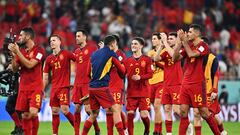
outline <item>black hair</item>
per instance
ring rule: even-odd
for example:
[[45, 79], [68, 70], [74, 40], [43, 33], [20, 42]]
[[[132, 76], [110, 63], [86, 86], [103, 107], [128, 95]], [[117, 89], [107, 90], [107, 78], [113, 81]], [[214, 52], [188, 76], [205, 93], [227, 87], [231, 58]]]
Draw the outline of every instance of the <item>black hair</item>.
[[49, 40], [53, 37], [57, 37], [60, 41], [62, 40], [61, 36], [60, 36], [56, 34], [52, 34], [48, 39], [49, 43], [51, 41]]
[[202, 36], [201, 38], [205, 43], [209, 44], [210, 42], [209, 38], [205, 37], [207, 36]]
[[158, 39], [161, 39], [160, 32], [155, 32], [151, 35], [153, 36], [157, 36]]
[[116, 39], [117, 43], [121, 42], [120, 41], [120, 37], [116, 34], [111, 35]]
[[202, 32], [202, 27], [198, 24], [192, 24], [188, 27], [190, 28], [194, 28], [192, 29], [199, 31], [201, 34]]
[[178, 37], [177, 36], [177, 32], [171, 32], [167, 35], [172, 36]]
[[141, 37], [134, 37], [133, 40], [137, 40], [141, 45], [145, 46], [145, 40]]
[[22, 31], [28, 35], [29, 35], [31, 39], [34, 39], [35, 35], [35, 33], [33, 29], [34, 28], [28, 27], [26, 27], [20, 30]]
[[88, 37], [88, 32], [85, 30], [80, 28], [76, 31], [76, 33], [79, 32], [83, 32], [81, 33], [87, 37]]
[[105, 43], [103, 44], [108, 46], [114, 41], [116, 41], [116, 39], [113, 35], [109, 35], [105, 37], [103, 42]]

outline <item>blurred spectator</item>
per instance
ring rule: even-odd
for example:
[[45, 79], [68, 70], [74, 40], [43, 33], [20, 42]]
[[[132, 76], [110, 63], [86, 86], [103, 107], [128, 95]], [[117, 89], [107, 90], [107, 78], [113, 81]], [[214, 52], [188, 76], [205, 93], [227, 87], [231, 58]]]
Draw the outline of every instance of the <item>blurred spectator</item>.
[[219, 103], [222, 104], [227, 104], [228, 102], [228, 92], [226, 88], [226, 85], [223, 84], [221, 87], [221, 94], [219, 96]]
[[[26, 0], [0, 0], [0, 43], [2, 45], [3, 39], [10, 28], [13, 28], [15, 33], [19, 32], [20, 28], [31, 25], [35, 30], [37, 35], [36, 39], [40, 45], [44, 46], [48, 45], [47, 40], [50, 34], [57, 33], [63, 37], [64, 48], [71, 49], [75, 48], [75, 40], [72, 38], [77, 27], [83, 27], [90, 33], [89, 38], [94, 43], [98, 42], [103, 37], [110, 33], [119, 34], [121, 38], [121, 49], [128, 50], [130, 44], [129, 40], [134, 36], [143, 36], [147, 42], [148, 41], [152, 32], [156, 31], [163, 32], [169, 32], [174, 31], [180, 28], [186, 29], [190, 23], [197, 23], [205, 27], [205, 36], [212, 40], [209, 44], [211, 49], [218, 57], [220, 61], [221, 75], [221, 79], [239, 79], [239, 66], [240, 62], [238, 57], [240, 52], [240, 27], [239, 23], [240, 19], [240, 0], [202, 0], [198, 1], [190, 0], [176, 0], [172, 1], [166, 0], [149, 0], [145, 1], [137, 0], [104, 0], [106, 1], [98, 0], [73, 1], [69, 0], [36, 0], [32, 1]], [[145, 46], [148, 47], [149, 43]]]

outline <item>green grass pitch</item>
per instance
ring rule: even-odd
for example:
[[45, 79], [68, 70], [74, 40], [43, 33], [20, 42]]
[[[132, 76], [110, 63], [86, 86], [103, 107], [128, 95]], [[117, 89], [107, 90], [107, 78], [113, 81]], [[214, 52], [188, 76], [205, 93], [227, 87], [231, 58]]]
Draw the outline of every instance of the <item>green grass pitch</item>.
[[[228, 132], [229, 135], [240, 135], [240, 123], [238, 122], [224, 122], [224, 127]], [[69, 123], [67, 122], [61, 122], [60, 124], [59, 131], [59, 135], [73, 135], [74, 133], [73, 129]], [[9, 135], [13, 128], [13, 122], [8, 122], [4, 121], [3, 123], [1, 120], [0, 125], [0, 135]], [[41, 122], [40, 125], [39, 131], [39, 135], [52, 135], [51, 124], [51, 122]], [[142, 123], [140, 122], [135, 122], [134, 134], [136, 135], [140, 135], [143, 134], [144, 127]], [[202, 133], [204, 135], [212, 135], [212, 134], [206, 122], [203, 122]], [[100, 122], [99, 124], [101, 129], [101, 133], [102, 135], [106, 135], [107, 134], [106, 123], [104, 122]], [[179, 122], [174, 122], [173, 125], [173, 135], [177, 135]], [[89, 135], [94, 135], [94, 132], [93, 127], [92, 127], [89, 133]], [[152, 134], [154, 125], [151, 122], [151, 126], [150, 135]], [[163, 132], [165, 135], [165, 126], [163, 122]], [[81, 129], [79, 130], [82, 130], [83, 123], [81, 123]], [[117, 134], [116, 131], [115, 129], [115, 134]]]

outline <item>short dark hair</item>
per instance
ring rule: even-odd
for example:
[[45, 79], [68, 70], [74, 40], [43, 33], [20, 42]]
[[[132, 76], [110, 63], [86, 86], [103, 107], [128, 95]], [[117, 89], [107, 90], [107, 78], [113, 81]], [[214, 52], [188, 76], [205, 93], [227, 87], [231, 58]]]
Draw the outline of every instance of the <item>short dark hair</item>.
[[108, 46], [114, 41], [116, 41], [115, 37], [113, 35], [109, 35], [105, 37], [103, 42], [105, 43], [103, 44]]
[[133, 40], [137, 40], [141, 45], [145, 46], [145, 42], [144, 38], [140, 37], [134, 37]]
[[192, 29], [199, 31], [201, 34], [202, 32], [202, 27], [198, 24], [192, 24], [188, 27], [190, 28], [194, 28]]
[[84, 29], [79, 28], [76, 32], [76, 33], [79, 32], [83, 32], [81, 33], [87, 37], [88, 37], [88, 32]]
[[116, 40], [118, 44], [120, 42], [120, 38], [119, 35], [115, 34], [112, 35]]
[[167, 35], [172, 36], [178, 37], [177, 36], [177, 32], [171, 32]]
[[202, 36], [201, 38], [205, 43], [209, 44], [210, 42], [209, 38], [205, 37], [207, 36]]
[[157, 36], [158, 39], [161, 39], [160, 32], [155, 32], [151, 35], [153, 36]]
[[26, 27], [20, 30], [22, 31], [28, 35], [29, 35], [31, 39], [34, 39], [35, 35], [35, 33], [33, 29], [34, 28], [28, 27]]
[[59, 34], [52, 34], [48, 39], [49, 43], [51, 41], [49, 40], [53, 37], [57, 37], [61, 42], [62, 40], [61, 36], [57, 35]]

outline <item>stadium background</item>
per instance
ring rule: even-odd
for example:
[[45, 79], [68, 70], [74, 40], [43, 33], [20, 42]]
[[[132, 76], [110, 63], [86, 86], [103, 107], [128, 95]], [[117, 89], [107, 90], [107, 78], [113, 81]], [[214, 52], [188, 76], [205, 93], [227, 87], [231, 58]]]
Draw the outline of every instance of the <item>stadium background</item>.
[[[192, 23], [197, 23], [204, 26], [205, 34], [209, 39], [209, 45], [211, 49], [217, 56], [219, 60], [220, 70], [219, 94], [228, 92], [228, 98], [227, 103], [222, 105], [221, 117], [226, 121], [231, 121], [240, 122], [240, 58], [240, 1], [236, 0], [0, 0], [0, 71], [4, 70], [6, 62], [6, 58], [2, 53], [2, 46], [4, 38], [9, 35], [10, 28], [13, 28], [14, 33], [18, 33], [21, 28], [25, 26], [32, 26], [37, 34], [36, 43], [46, 48], [47, 54], [51, 53], [48, 43], [48, 38], [52, 32], [58, 34], [63, 38], [63, 48], [70, 50], [76, 49], [74, 33], [79, 26], [86, 28], [89, 33], [88, 44], [95, 44], [105, 36], [110, 33], [118, 33], [121, 38], [121, 48], [130, 57], [130, 42], [133, 36], [143, 36], [147, 42], [144, 53], [151, 49], [151, 33], [155, 31], [166, 32], [176, 31], [177, 29], [182, 28], [186, 30], [188, 25]], [[0, 134], [2, 121], [11, 120], [6, 113], [4, 107], [6, 102], [6, 98], [0, 96]], [[43, 108], [39, 116], [42, 121], [46, 121], [51, 120], [51, 114], [48, 105], [48, 97], [44, 102]], [[226, 89], [221, 89], [222, 84], [226, 86]], [[104, 117], [99, 117], [99, 120], [105, 120]], [[49, 94], [49, 86], [47, 92], [47, 98]], [[74, 64], [72, 64], [72, 70], [74, 70]], [[74, 72], [72, 73], [72, 80], [74, 77]]]

